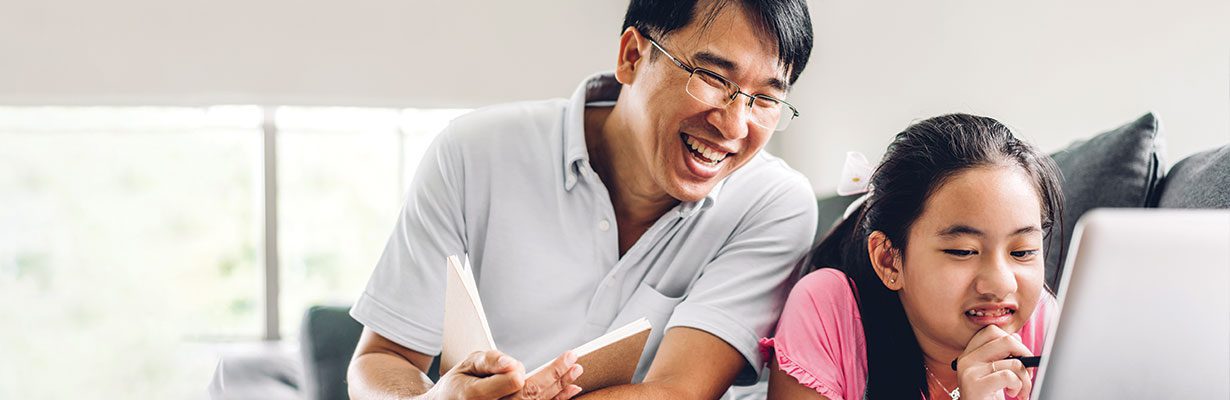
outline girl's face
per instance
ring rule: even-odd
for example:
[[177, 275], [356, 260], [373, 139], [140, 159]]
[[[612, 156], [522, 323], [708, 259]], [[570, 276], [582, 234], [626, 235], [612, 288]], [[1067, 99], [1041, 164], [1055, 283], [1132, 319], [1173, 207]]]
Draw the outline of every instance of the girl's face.
[[904, 258], [898, 260], [897, 289], [905, 311], [918, 339], [954, 349], [963, 350], [976, 332], [993, 324], [1010, 333], [1017, 332], [1030, 317], [1042, 294], [1044, 277], [1043, 239], [1040, 198], [1027, 173], [1017, 166], [988, 166], [967, 170], [952, 177], [939, 187], [924, 204], [923, 211], [910, 230]]

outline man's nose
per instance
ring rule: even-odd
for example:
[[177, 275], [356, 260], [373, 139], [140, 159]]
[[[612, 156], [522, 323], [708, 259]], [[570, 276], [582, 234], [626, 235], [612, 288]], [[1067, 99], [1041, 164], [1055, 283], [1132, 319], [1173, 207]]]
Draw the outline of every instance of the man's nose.
[[708, 122], [717, 128], [726, 139], [737, 140], [745, 138], [749, 132], [751, 120], [751, 110], [748, 105], [751, 99], [747, 96], [740, 93], [729, 103], [724, 107], [716, 109], [711, 111], [708, 117]]

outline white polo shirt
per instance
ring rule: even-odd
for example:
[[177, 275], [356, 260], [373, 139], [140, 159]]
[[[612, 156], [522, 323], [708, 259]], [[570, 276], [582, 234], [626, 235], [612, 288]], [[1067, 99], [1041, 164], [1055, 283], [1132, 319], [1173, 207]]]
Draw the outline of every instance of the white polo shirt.
[[[440, 352], [447, 255], [468, 255], [497, 348], [534, 369], [569, 349], [644, 316], [654, 326], [635, 378], [641, 381], [666, 330], [679, 325], [704, 330], [731, 344], [758, 371], [762, 361], [757, 339], [771, 334], [784, 300], [795, 264], [811, 247], [817, 221], [816, 201], [806, 178], [764, 151], [723, 181], [703, 201], [682, 203], [660, 217], [621, 259], [615, 217], [608, 191], [590, 165], [583, 125], [584, 106], [612, 106], [620, 87], [611, 74], [598, 74], [584, 81], [571, 98], [508, 104], [480, 109], [454, 120], [431, 145], [418, 168], [401, 215], [367, 287], [350, 312], [354, 318], [377, 333], [405, 347], [431, 356]], [[681, 90], [680, 101], [691, 101]]]

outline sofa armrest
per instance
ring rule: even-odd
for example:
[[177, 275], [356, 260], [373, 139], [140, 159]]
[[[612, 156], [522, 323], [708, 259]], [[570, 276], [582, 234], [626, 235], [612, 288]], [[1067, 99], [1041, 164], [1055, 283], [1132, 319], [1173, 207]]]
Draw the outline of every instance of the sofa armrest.
[[[364, 326], [349, 316], [350, 306], [312, 306], [305, 313], [302, 324], [300, 338], [301, 351], [304, 365], [304, 390], [307, 400], [344, 400], [349, 398], [346, 377], [348, 368]], [[436, 381], [439, 375], [439, 359], [437, 355], [427, 374], [431, 380]]]

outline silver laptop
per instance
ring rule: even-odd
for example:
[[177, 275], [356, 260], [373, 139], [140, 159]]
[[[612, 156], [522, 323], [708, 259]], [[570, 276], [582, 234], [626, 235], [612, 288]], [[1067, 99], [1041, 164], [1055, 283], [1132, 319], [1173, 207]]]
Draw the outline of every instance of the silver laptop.
[[1050, 325], [1035, 386], [1033, 399], [1230, 399], [1230, 210], [1105, 209], [1089, 212], [1077, 225], [1058, 292], [1060, 311]]

